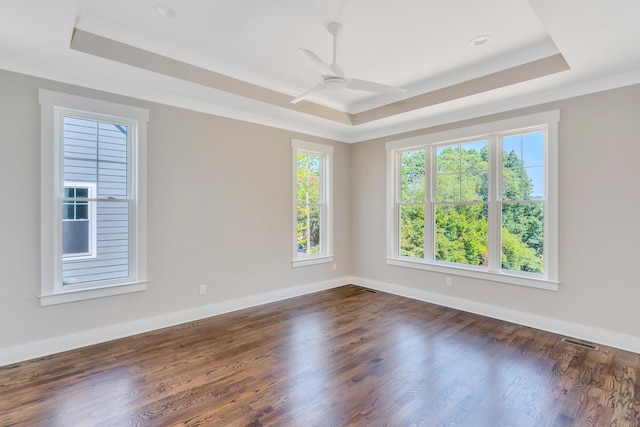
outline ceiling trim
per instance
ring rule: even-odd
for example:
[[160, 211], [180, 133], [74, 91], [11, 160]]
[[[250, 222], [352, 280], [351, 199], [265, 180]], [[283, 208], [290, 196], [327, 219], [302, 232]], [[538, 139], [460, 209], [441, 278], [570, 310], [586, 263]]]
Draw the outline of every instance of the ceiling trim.
[[473, 95], [561, 72], [571, 69], [561, 54], [556, 54], [520, 65], [399, 101], [355, 114], [351, 114], [307, 101], [297, 104], [290, 104], [291, 96], [203, 68], [85, 31], [74, 27], [70, 47], [74, 50], [205, 86], [265, 103], [274, 106], [353, 127]]
[[422, 108], [470, 96], [534, 79], [569, 70], [569, 65], [561, 54], [556, 54], [551, 56], [487, 75], [446, 87], [387, 105], [362, 112], [353, 116], [353, 125], [356, 126], [395, 115], [405, 113]]
[[74, 28], [70, 45], [71, 49], [176, 78], [231, 93], [291, 110], [304, 113], [343, 124], [352, 125], [352, 115], [334, 109], [309, 102], [298, 104], [290, 104], [291, 96], [243, 81], [209, 70], [113, 40], [76, 28]]

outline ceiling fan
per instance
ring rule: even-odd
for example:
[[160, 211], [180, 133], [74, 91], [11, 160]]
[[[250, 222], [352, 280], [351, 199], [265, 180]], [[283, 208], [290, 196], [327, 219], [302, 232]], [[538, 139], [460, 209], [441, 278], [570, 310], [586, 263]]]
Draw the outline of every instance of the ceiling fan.
[[315, 86], [290, 101], [293, 105], [309, 97], [313, 94], [329, 89], [339, 89], [343, 88], [355, 90], [372, 92], [387, 95], [394, 95], [406, 92], [406, 89], [386, 85], [370, 81], [353, 78], [346, 78], [342, 69], [336, 62], [337, 40], [342, 30], [342, 23], [333, 23], [327, 24], [327, 30], [333, 37], [333, 55], [332, 62], [329, 66], [314, 53], [307, 49], [299, 48], [302, 54], [317, 68], [321, 75], [321, 81]]

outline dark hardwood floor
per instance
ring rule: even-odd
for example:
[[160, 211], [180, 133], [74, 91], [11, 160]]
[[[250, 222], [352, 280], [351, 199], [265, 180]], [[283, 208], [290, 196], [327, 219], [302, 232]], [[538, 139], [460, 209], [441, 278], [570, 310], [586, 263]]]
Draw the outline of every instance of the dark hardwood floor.
[[640, 355], [606, 347], [593, 351], [562, 342], [557, 335], [354, 286], [345, 287], [279, 302], [0, 368], [0, 426], [261, 426], [640, 426]]

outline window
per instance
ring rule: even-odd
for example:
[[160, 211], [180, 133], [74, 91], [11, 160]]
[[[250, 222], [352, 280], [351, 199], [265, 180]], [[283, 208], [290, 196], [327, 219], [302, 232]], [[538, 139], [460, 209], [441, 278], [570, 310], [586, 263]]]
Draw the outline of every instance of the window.
[[293, 162], [293, 216], [294, 220], [293, 263], [293, 267], [321, 263], [332, 262], [332, 228], [331, 187], [332, 163], [333, 147], [319, 144], [296, 140], [292, 140]]
[[146, 246], [145, 242], [146, 186], [145, 175], [147, 110], [85, 98], [41, 90], [40, 99], [42, 114], [42, 258], [41, 305], [47, 305], [146, 290]]
[[64, 260], [87, 258], [96, 258], [97, 225], [96, 218], [96, 211], [88, 200], [95, 198], [96, 182], [73, 182], [65, 181], [64, 186], [64, 198], [62, 204], [62, 251]]
[[388, 159], [388, 264], [417, 268], [547, 289], [557, 290], [557, 125], [559, 113], [555, 111], [387, 143]]

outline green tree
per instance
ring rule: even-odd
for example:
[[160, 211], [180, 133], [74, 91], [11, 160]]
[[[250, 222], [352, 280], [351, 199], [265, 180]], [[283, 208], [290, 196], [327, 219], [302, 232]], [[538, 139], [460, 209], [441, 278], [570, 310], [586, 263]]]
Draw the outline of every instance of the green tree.
[[436, 149], [436, 208], [435, 212], [436, 226], [435, 259], [473, 265], [486, 265], [488, 258], [488, 207], [485, 202], [488, 198], [488, 146], [486, 140], [475, 143], [444, 147]]
[[486, 265], [488, 257], [488, 226], [486, 204], [465, 204], [463, 205], [440, 205], [436, 207], [436, 233], [435, 258], [439, 260], [474, 265]]
[[419, 205], [409, 205], [401, 207], [401, 217], [400, 234], [401, 238], [400, 245], [400, 251], [401, 255], [417, 258], [424, 258], [424, 204]]
[[312, 254], [319, 253], [320, 249], [320, 195], [321, 161], [320, 156], [306, 153], [297, 153], [297, 246], [298, 252]]
[[[435, 259], [472, 265], [487, 265], [488, 255], [488, 168], [488, 143], [480, 142], [443, 147], [436, 150]], [[504, 154], [503, 181], [503, 199], [514, 203], [504, 203], [502, 211], [502, 268], [520, 271], [542, 272], [543, 228], [542, 203], [532, 202], [516, 202], [531, 199], [533, 184], [515, 151]], [[423, 258], [424, 249], [425, 150], [402, 152], [401, 164], [400, 255]]]
[[[522, 167], [522, 163], [519, 156], [515, 151], [503, 152], [503, 198], [505, 202], [502, 209], [502, 247], [503, 251], [502, 258], [503, 268], [520, 271], [543, 272], [543, 237], [544, 227], [543, 206], [542, 202], [535, 202], [532, 196], [533, 180], [527, 175], [527, 169]], [[515, 246], [522, 245], [525, 249]]]
[[401, 156], [401, 199], [402, 205], [400, 209], [400, 251], [401, 255], [417, 258], [424, 258], [424, 213], [425, 189], [425, 151], [422, 150], [403, 152]]

